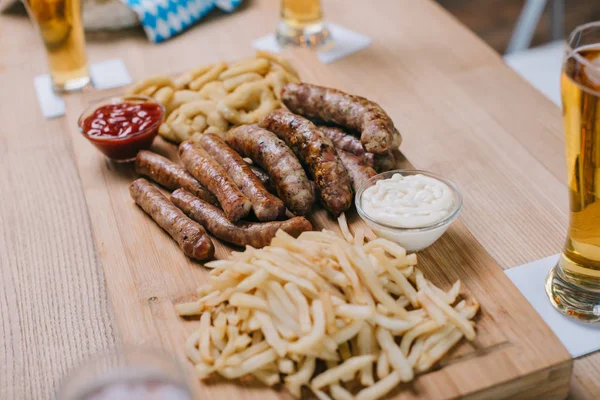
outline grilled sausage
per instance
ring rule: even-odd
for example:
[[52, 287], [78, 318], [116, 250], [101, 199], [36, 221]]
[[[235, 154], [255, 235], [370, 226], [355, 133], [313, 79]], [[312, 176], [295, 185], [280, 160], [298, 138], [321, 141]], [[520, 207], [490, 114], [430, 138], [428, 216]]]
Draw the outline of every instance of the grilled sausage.
[[379, 172], [384, 172], [395, 168], [395, 159], [391, 151], [383, 154], [377, 154], [366, 152], [360, 141], [360, 139], [350, 134], [348, 134], [340, 128], [328, 126], [318, 126], [318, 129], [326, 135], [333, 143], [336, 148], [353, 154], [363, 159], [367, 165]]
[[130, 185], [130, 195], [141, 208], [154, 219], [154, 221], [170, 235], [179, 245], [186, 256], [199, 260], [206, 260], [214, 257], [214, 247], [204, 228], [199, 224], [191, 220], [178, 208], [170, 201], [155, 187], [144, 178], [139, 178]]
[[392, 149], [395, 136], [399, 134], [390, 118], [378, 104], [362, 97], [348, 94], [338, 90], [305, 83], [287, 83], [282, 92], [282, 99], [284, 104], [293, 112], [304, 116], [310, 119], [316, 119], [328, 123], [333, 123], [343, 127], [361, 132], [361, 141], [366, 151], [382, 155]]
[[294, 114], [286, 110], [274, 110], [262, 120], [261, 126], [273, 132], [287, 144], [308, 168], [320, 194], [321, 201], [326, 209], [336, 217], [351, 206], [353, 196], [349, 176], [336, 153], [333, 143], [311, 122], [303, 117]]
[[174, 190], [180, 188], [184, 188], [191, 193], [200, 198], [214, 205], [219, 205], [218, 201], [213, 195], [182, 167], [174, 163], [165, 157], [147, 150], [142, 150], [137, 153], [135, 164], [136, 172], [141, 175], [145, 175], [169, 190]]
[[237, 186], [251, 202], [253, 211], [259, 221], [270, 221], [275, 220], [284, 215], [285, 211], [285, 206], [281, 200], [268, 192], [259, 179], [252, 171], [247, 164], [237, 152], [227, 145], [225, 141], [219, 137], [213, 134], [205, 134], [200, 137], [198, 142], [223, 168]]
[[269, 192], [272, 193], [276, 194], [277, 192], [272, 180], [268, 174], [261, 168], [254, 164], [249, 164], [249, 167], [253, 173], [254, 173]]
[[216, 237], [224, 241], [235, 245], [242, 246], [250, 245], [256, 248], [261, 248], [269, 244], [276, 233], [280, 229], [293, 236], [296, 237], [302, 232], [312, 230], [312, 226], [310, 222], [303, 217], [294, 217], [285, 221], [259, 222], [242, 222], [233, 223], [228, 220], [221, 210], [198, 198], [183, 189], [178, 189], [172, 193], [171, 199], [175, 205], [191, 218], [201, 224]]
[[242, 125], [229, 131], [227, 137], [228, 144], [243, 156], [249, 158], [267, 172], [273, 181], [279, 197], [291, 212], [297, 215], [304, 215], [309, 212], [314, 201], [313, 193], [307, 176], [299, 161], [290, 148], [273, 133], [254, 125]]
[[338, 155], [344, 166], [348, 172], [355, 194], [363, 184], [366, 181], [377, 174], [375, 170], [369, 166], [360, 158], [352, 153], [346, 152], [340, 149], [336, 149]]
[[250, 201], [239, 189], [226, 172], [199, 144], [186, 141], [180, 144], [179, 149], [179, 155], [182, 162], [190, 174], [196, 178], [202, 184], [207, 187], [212, 194], [215, 195], [228, 218], [232, 221], [236, 221], [248, 215], [252, 205]]

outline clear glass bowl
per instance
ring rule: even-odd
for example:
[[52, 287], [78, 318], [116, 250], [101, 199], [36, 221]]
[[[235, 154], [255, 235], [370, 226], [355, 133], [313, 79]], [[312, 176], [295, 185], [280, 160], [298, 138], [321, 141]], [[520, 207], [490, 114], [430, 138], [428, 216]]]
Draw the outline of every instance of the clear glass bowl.
[[[126, 95], [124, 96], [112, 97], [100, 100], [90, 105], [81, 115], [78, 120], [78, 127], [83, 136], [88, 140], [107, 157], [118, 162], [129, 162], [135, 160], [138, 151], [150, 148], [158, 132], [158, 128], [164, 120], [165, 112], [164, 106], [152, 98], [146, 96], [136, 95]], [[90, 135], [83, 129], [83, 123], [95, 110], [104, 105], [124, 103], [150, 103], [158, 105], [161, 111], [160, 117], [155, 123], [143, 130], [134, 134], [123, 137], [95, 136]]]
[[[454, 183], [439, 175], [430, 172], [419, 170], [392, 170], [377, 175], [371, 178], [360, 187], [355, 197], [355, 202], [358, 213], [365, 222], [373, 231], [377, 235], [397, 243], [404, 247], [408, 251], [418, 251], [424, 249], [432, 244], [443, 235], [450, 225], [457, 217], [462, 207], [462, 196]], [[385, 224], [375, 220], [366, 214], [362, 206], [362, 195], [366, 189], [376, 184], [377, 181], [390, 178], [394, 175], [399, 173], [404, 176], [415, 175], [422, 175], [433, 178], [446, 184], [451, 190], [455, 197], [454, 208], [445, 219], [428, 226], [413, 228], [403, 228]]]
[[163, 351], [131, 346], [119, 346], [108, 351], [94, 356], [72, 370], [62, 383], [57, 395], [57, 400], [135, 400], [140, 399], [165, 400], [192, 400], [193, 396], [186, 373], [182, 367], [168, 354]]

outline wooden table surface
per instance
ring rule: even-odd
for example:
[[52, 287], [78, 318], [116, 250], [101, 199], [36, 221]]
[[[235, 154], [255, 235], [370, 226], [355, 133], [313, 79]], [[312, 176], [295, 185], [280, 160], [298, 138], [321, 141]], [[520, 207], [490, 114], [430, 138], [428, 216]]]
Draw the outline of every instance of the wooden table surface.
[[[556, 253], [561, 249], [567, 225], [567, 198], [561, 113], [559, 109], [504, 65], [500, 56], [433, 2], [408, 0], [348, 3], [343, 0], [325, 0], [326, 18], [370, 36], [374, 42], [367, 49], [329, 65], [341, 80], [352, 79], [356, 92], [371, 96], [388, 110], [404, 135], [402, 150], [416, 167], [441, 173], [458, 183], [465, 198], [462, 221], [497, 262], [506, 269]], [[44, 49], [26, 17], [3, 14], [0, 18], [0, 121], [0, 246], [0, 397], [8, 399], [51, 399], [63, 374], [82, 358], [112, 345], [118, 339], [112, 310], [94, 243], [82, 182], [77, 171], [65, 117], [46, 121], [39, 111], [31, 79], [46, 70]], [[139, 31], [89, 38], [88, 47], [90, 63], [118, 57], [123, 59], [134, 79], [153, 73], [173, 73], [207, 62], [251, 55], [250, 41], [271, 32], [277, 21], [277, 1], [254, 1], [232, 16], [215, 16], [162, 45], [151, 45]], [[600, 353], [576, 360], [570, 397], [580, 399], [600, 397]], [[399, 73], [412, 79], [394, 80]]]

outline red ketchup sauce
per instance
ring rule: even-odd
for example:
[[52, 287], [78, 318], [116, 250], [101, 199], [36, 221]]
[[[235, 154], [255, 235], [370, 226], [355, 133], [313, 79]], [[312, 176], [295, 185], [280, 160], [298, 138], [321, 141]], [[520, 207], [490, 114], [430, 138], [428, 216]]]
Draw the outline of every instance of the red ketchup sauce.
[[109, 158], [119, 161], [128, 161], [134, 159], [139, 150], [149, 148], [157, 133], [158, 128], [164, 117], [164, 110], [159, 104], [148, 102], [144, 103], [124, 102], [125, 103], [109, 104], [98, 107], [93, 113], [80, 122], [80, 126], [86, 137], [101, 151]]

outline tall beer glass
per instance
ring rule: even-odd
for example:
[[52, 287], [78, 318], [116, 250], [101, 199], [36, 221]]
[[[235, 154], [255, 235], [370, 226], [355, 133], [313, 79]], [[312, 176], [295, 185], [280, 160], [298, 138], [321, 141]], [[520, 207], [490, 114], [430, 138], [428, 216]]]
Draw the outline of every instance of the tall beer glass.
[[570, 199], [570, 217], [567, 239], [558, 263], [548, 276], [546, 284], [546, 290], [554, 307], [566, 315], [588, 322], [600, 322], [600, 21], [578, 27], [570, 36], [567, 43], [561, 78], [561, 87], [566, 147], [567, 175]]
[[55, 91], [68, 91], [81, 89], [90, 82], [85, 45], [84, 31], [82, 20], [81, 0], [23, 0], [30, 16], [41, 36], [47, 53], [51, 77]]
[[315, 48], [323, 46], [331, 40], [330, 34], [323, 20], [323, 14], [321, 6], [321, 0], [281, 0], [281, 19], [277, 29], [276, 36], [278, 42], [282, 47], [289, 46], [295, 46]]

